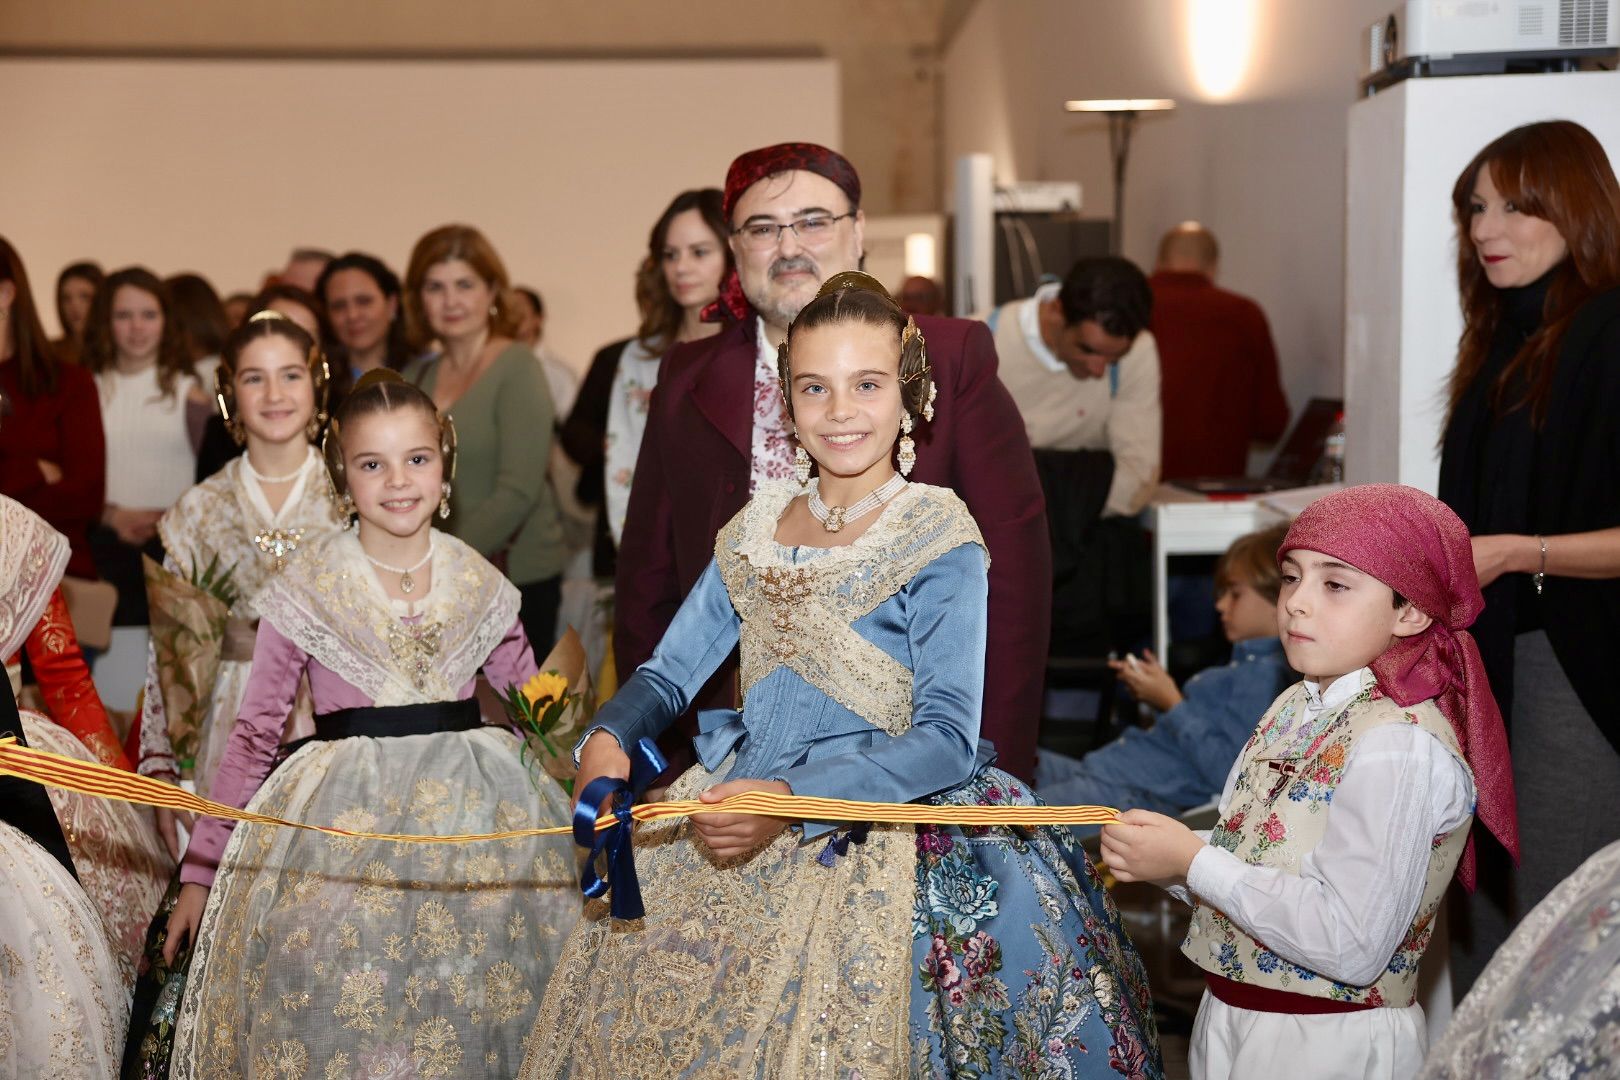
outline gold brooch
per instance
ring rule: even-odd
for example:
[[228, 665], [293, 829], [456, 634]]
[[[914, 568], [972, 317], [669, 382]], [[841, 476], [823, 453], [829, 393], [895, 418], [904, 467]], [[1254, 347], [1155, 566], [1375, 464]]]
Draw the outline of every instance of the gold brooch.
[[288, 557], [296, 551], [302, 539], [305, 530], [303, 528], [283, 529], [278, 528], [259, 532], [254, 537], [255, 544], [262, 552], [271, 557], [271, 571], [278, 574], [285, 566]]
[[388, 644], [393, 658], [402, 665], [409, 674], [413, 684], [419, 691], [425, 689], [432, 670], [432, 663], [440, 648], [442, 636], [442, 625], [436, 622], [425, 622], [406, 625], [396, 621], [389, 627]]

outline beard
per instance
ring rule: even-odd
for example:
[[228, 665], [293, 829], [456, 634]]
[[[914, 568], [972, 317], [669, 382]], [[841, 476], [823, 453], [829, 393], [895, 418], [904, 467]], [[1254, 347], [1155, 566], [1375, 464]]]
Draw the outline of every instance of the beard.
[[767, 323], [785, 330], [814, 296], [814, 291], [806, 292], [799, 290], [785, 292], [773, 287], [780, 274], [801, 272], [810, 274], [815, 278], [817, 290], [824, 277], [818, 264], [805, 254], [777, 259], [771, 263], [761, 283], [744, 283], [744, 293], [749, 302]]

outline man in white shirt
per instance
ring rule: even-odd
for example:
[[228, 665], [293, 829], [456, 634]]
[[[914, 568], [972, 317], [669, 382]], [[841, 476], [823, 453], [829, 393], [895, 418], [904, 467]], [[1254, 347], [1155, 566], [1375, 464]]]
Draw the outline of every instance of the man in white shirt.
[[1114, 458], [1114, 473], [1103, 512], [1107, 515], [1134, 515], [1145, 506], [1159, 479], [1161, 452], [1160, 363], [1153, 335], [1146, 330], [1152, 309], [1152, 294], [1145, 276], [1132, 262], [1113, 256], [1079, 260], [1062, 282], [1042, 286], [1031, 298], [1002, 305], [987, 316], [1001, 361], [1000, 376], [1023, 417], [1031, 446], [1037, 450], [1108, 450]]

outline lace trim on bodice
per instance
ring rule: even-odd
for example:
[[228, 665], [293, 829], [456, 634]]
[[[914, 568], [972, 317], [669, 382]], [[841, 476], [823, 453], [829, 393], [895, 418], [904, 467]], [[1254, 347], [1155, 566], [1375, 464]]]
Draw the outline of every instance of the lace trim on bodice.
[[170, 566], [183, 578], [203, 569], [217, 556], [219, 574], [228, 570], [239, 597], [230, 614], [250, 621], [258, 617], [258, 596], [274, 576], [279, 553], [283, 568], [340, 528], [319, 454], [311, 446], [310, 455], [279, 511], [272, 513], [257, 482], [244, 469], [245, 458], [239, 456], [203, 482], [190, 489], [160, 520], [159, 531]]
[[792, 483], [766, 485], [719, 534], [715, 550], [720, 573], [741, 620], [741, 686], [743, 694], [778, 667], [786, 666], [848, 710], [891, 735], [911, 727], [911, 670], [854, 630], [853, 623], [899, 592], [928, 563], [962, 544], [985, 545], [980, 532], [961, 500], [950, 490], [912, 483], [891, 501], [865, 533], [846, 547], [830, 548], [806, 562], [794, 562], [774, 537], [781, 514], [802, 489]]

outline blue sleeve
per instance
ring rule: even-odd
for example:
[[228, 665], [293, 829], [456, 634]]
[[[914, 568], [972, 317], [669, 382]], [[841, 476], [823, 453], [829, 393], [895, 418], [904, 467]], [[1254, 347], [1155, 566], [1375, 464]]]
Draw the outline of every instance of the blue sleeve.
[[833, 756], [788, 769], [778, 776], [798, 795], [905, 803], [963, 785], [974, 775], [984, 684], [988, 581], [984, 550], [966, 543], [933, 560], [901, 590], [913, 676], [913, 716], [910, 730], [866, 749]]
[[1238, 753], [1277, 697], [1294, 679], [1280, 658], [1265, 658], [1209, 671], [1188, 681], [1183, 702], [1163, 715], [1154, 729], [1163, 728], [1175, 741], [1201, 791], [1200, 800], [1218, 796]]
[[1101, 803], [1125, 809], [1140, 808], [1175, 815], [1218, 797], [1230, 770], [1242, 747], [1279, 692], [1293, 680], [1281, 661], [1264, 659], [1209, 669], [1192, 678], [1184, 688], [1184, 701], [1159, 716], [1152, 729], [1127, 729], [1118, 739], [1074, 761], [1053, 754], [1043, 767], [1040, 794], [1054, 803]]
[[595, 721], [576, 746], [575, 752], [595, 730], [606, 729], [628, 750], [644, 737], [656, 737], [689, 708], [692, 699], [737, 645], [740, 623], [716, 564], [713, 559], [681, 605], [650, 659], [638, 668], [596, 715]]

